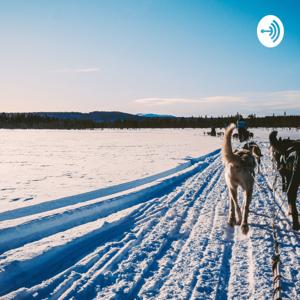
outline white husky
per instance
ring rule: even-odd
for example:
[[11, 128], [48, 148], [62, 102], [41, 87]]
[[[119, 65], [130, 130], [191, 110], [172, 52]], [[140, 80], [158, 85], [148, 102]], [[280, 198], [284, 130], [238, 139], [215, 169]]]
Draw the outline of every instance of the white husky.
[[[230, 207], [228, 223], [232, 226], [237, 225], [241, 225], [241, 229], [244, 234], [247, 234], [249, 229], [248, 222], [249, 207], [251, 201], [254, 183], [254, 172], [256, 164], [255, 159], [251, 151], [246, 149], [237, 150], [233, 151], [232, 148], [231, 139], [232, 133], [235, 128], [235, 124], [231, 124], [225, 131], [224, 140], [222, 151], [222, 156], [225, 167], [225, 179], [229, 190], [230, 200]], [[243, 214], [241, 210], [238, 204], [237, 194], [237, 190], [240, 185], [244, 192]]]

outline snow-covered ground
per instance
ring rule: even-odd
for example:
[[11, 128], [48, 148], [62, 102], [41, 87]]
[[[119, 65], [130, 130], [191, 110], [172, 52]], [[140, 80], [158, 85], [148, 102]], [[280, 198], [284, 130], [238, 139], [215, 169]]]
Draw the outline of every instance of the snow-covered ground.
[[178, 130], [166, 129], [164, 130], [0, 130], [0, 210], [51, 200], [122, 183], [152, 175], [177, 166], [191, 157], [197, 157], [218, 148], [220, 144], [220, 139], [204, 137], [203, 130]]
[[[279, 189], [275, 197], [272, 192], [274, 174], [268, 154], [267, 130], [254, 131], [264, 154], [261, 174], [257, 174], [257, 183], [250, 208], [249, 224], [250, 230], [247, 236], [242, 235], [238, 227], [232, 228], [227, 226], [228, 197], [219, 150], [221, 139], [203, 136], [200, 130], [172, 130], [145, 131], [90, 131], [51, 132], [47, 131], [14, 131], [20, 142], [16, 146], [8, 131], [0, 132], [10, 143], [0, 149], [11, 149], [11, 154], [1, 154], [6, 172], [0, 175], [10, 177], [10, 183], [20, 194], [21, 200], [12, 201], [8, 197], [0, 201], [6, 204], [0, 209], [0, 298], [6, 299], [155, 299], [272, 299], [272, 278], [271, 257], [275, 253], [271, 227], [271, 216], [278, 211], [278, 225], [282, 265], [283, 299], [297, 299], [300, 294], [300, 234], [291, 230], [291, 222], [286, 210], [286, 203]], [[52, 180], [45, 179], [44, 188], [47, 192], [40, 194], [43, 184], [37, 187], [30, 182], [27, 190], [24, 183], [26, 179], [33, 181], [34, 170], [39, 174], [48, 175], [47, 168], [40, 171], [45, 160], [49, 163], [49, 173], [65, 171], [67, 162], [75, 165], [70, 168], [73, 179], [65, 180], [63, 176]], [[76, 165], [80, 173], [83, 169], [93, 178], [100, 174], [105, 178], [98, 187], [96, 180], [89, 186], [84, 176], [78, 191], [75, 186], [81, 182], [75, 175]], [[30, 201], [23, 201], [27, 191], [41, 195]], [[115, 187], [109, 188], [106, 181], [111, 173]], [[296, 136], [296, 132], [284, 131], [283, 135]], [[26, 173], [16, 174], [16, 168], [22, 170], [22, 163]], [[64, 181], [65, 188], [55, 186], [60, 180]], [[106, 166], [102, 171], [98, 164], [101, 160]], [[29, 143], [27, 134], [34, 138]], [[154, 139], [146, 141], [147, 134]], [[103, 188], [90, 192], [90, 188]], [[199, 156], [213, 150], [209, 155]], [[104, 136], [109, 132], [106, 142]], [[107, 146], [101, 149], [101, 143]], [[132, 182], [118, 184], [128, 180]], [[98, 149], [100, 157], [96, 158]]]
[[[119, 184], [149, 176], [175, 167], [191, 158], [198, 157], [220, 147], [221, 139], [204, 135], [204, 129], [158, 129], [156, 130], [0, 130], [0, 211], [56, 199]], [[270, 130], [266, 129], [254, 130], [257, 139], [266, 139]], [[297, 131], [281, 130], [286, 135], [296, 135]]]

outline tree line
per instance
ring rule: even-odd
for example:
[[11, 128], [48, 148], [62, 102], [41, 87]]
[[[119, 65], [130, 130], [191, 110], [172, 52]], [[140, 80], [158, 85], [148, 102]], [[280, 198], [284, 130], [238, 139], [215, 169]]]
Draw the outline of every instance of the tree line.
[[[0, 113], [0, 128], [13, 129], [78, 129], [109, 128], [114, 128], [125, 129], [130, 128], [134, 129], [143, 128], [223, 128], [232, 122], [236, 122], [238, 116], [214, 117], [179, 117], [165, 118], [161, 117], [151, 118], [147, 117], [136, 120], [122, 119], [109, 122], [97, 122], [89, 120], [62, 119], [39, 115], [34, 113]], [[274, 116], [257, 117], [254, 115], [250, 115], [245, 119], [249, 127], [283, 127], [300, 128], [300, 116], [296, 115], [285, 116]]]

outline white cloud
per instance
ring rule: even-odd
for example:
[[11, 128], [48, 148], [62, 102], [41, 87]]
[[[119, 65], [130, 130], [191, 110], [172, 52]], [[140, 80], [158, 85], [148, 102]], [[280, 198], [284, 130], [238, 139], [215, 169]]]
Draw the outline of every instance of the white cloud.
[[194, 99], [184, 98], [143, 98], [135, 100], [136, 103], [148, 105], [153, 106], [159, 105], [157, 106], [164, 105], [185, 104], [190, 103], [197, 103], [198, 101]]
[[172, 105], [179, 104], [205, 104], [203, 103], [209, 104], [222, 103], [227, 102], [225, 103], [240, 102], [244, 102], [244, 97], [234, 96], [211, 96], [213, 97], [193, 98], [161, 98], [157, 97], [149, 98], [143, 98], [137, 99], [133, 102], [137, 103], [152, 106]]
[[231, 103], [235, 102], [236, 103], [243, 103], [246, 101], [246, 97], [244, 96], [212, 96], [208, 97], [205, 97], [200, 99], [199, 102], [202, 103]]
[[66, 68], [54, 70], [55, 73], [87, 73], [98, 72], [99, 70], [99, 68], [95, 67], [90, 67], [88, 68]]
[[132, 102], [138, 105], [138, 110], [142, 110], [141, 106], [150, 108], [158, 113], [189, 114], [210, 114], [217, 115], [230, 114], [238, 112], [245, 114], [256, 113], [259, 115], [266, 115], [274, 113], [282, 113], [286, 111], [292, 114], [298, 114], [300, 110], [300, 90], [281, 90], [283, 91], [260, 92], [252, 92], [228, 95], [219, 95], [202, 97], [186, 98], [167, 98], [159, 97], [143, 98], [137, 99]]
[[261, 110], [283, 110], [300, 109], [300, 90], [287, 90], [283, 91], [259, 93], [254, 93], [248, 96], [248, 105], [253, 108], [257, 107]]

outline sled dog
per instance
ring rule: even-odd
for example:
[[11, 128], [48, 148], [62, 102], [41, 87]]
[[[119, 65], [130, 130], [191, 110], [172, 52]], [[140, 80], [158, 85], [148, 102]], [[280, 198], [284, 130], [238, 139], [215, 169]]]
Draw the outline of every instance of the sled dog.
[[[222, 150], [222, 157], [225, 168], [225, 178], [229, 193], [230, 199], [229, 197], [230, 206], [228, 222], [230, 226], [241, 225], [242, 234], [247, 234], [249, 230], [248, 221], [249, 208], [252, 196], [254, 183], [254, 172], [256, 164], [255, 159], [251, 151], [246, 149], [237, 150], [233, 151], [231, 140], [232, 133], [235, 128], [235, 124], [231, 124], [225, 131], [224, 140]], [[241, 187], [244, 193], [243, 213], [242, 213], [238, 203], [237, 194], [238, 187]]]
[[273, 131], [269, 136], [272, 157], [281, 176], [282, 180], [282, 191], [287, 193], [289, 212], [292, 216], [293, 222], [293, 230], [300, 230], [300, 225], [298, 217], [298, 213], [296, 203], [297, 197], [297, 193], [300, 183], [300, 140], [294, 140], [277, 138], [277, 131]]
[[258, 172], [260, 172], [261, 157], [263, 156], [259, 147], [255, 142], [252, 141], [247, 143], [243, 146], [243, 149], [249, 150], [255, 158], [257, 163], [258, 168]]

